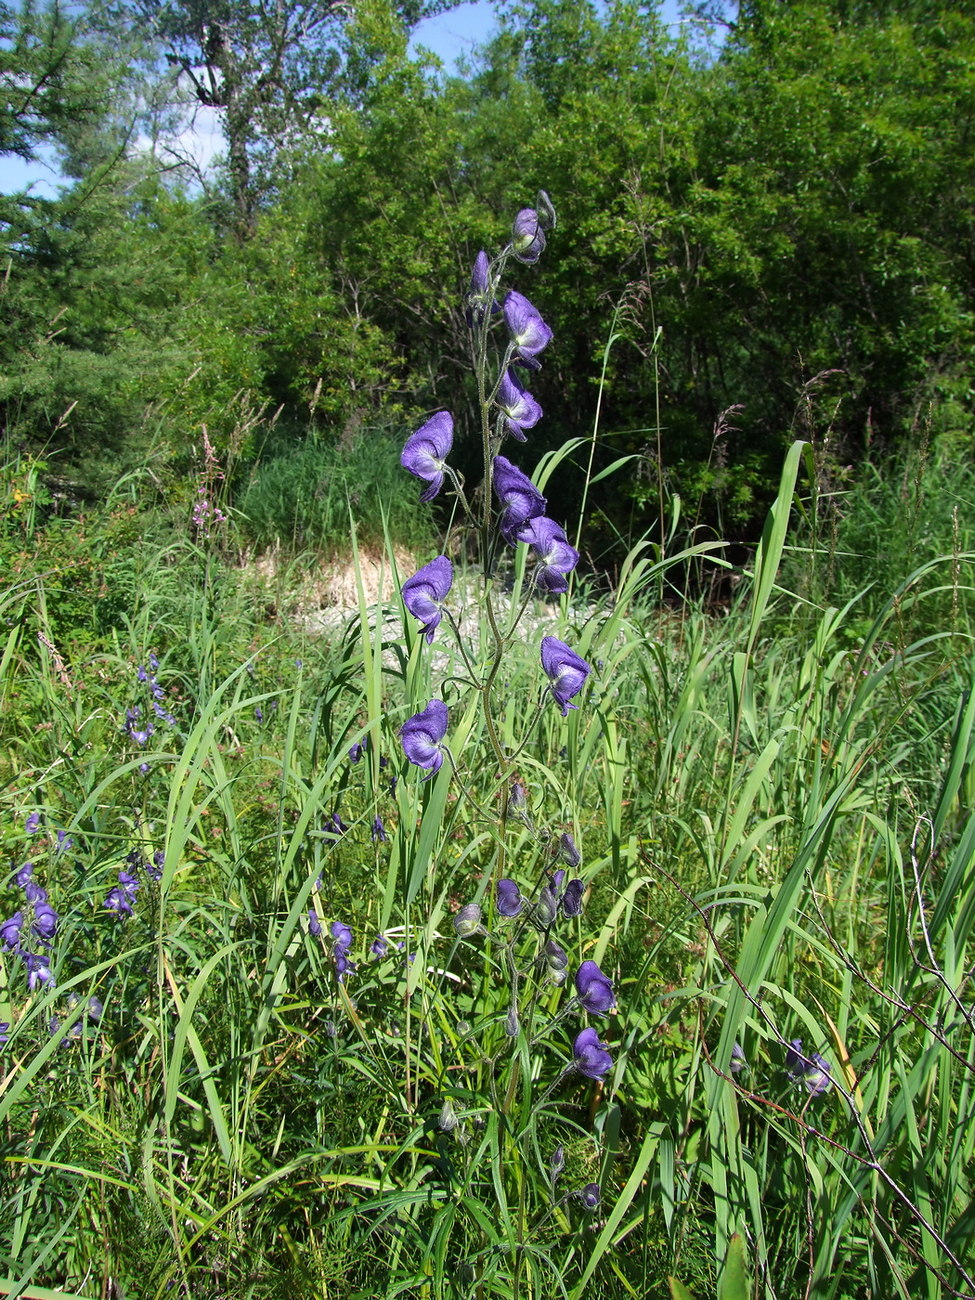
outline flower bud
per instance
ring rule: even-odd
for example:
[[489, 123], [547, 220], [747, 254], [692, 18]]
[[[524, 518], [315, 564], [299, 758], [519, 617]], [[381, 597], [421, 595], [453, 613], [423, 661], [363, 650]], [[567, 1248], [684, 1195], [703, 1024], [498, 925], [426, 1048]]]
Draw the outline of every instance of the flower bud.
[[578, 1195], [583, 1206], [587, 1211], [592, 1212], [599, 1206], [601, 1198], [601, 1192], [598, 1183], [589, 1183], [579, 1191]]
[[555, 894], [550, 888], [544, 887], [541, 892], [533, 910], [532, 917], [533, 922], [541, 929], [548, 929], [554, 922], [557, 916], [558, 906]]
[[564, 1146], [560, 1144], [557, 1146], [550, 1159], [550, 1177], [553, 1187], [564, 1171], [566, 1163], [565, 1158]]
[[512, 250], [516, 259], [526, 264], [535, 264], [545, 249], [546, 239], [539, 214], [534, 208], [523, 208], [517, 213], [512, 230]]
[[536, 199], [536, 205], [540, 227], [545, 231], [556, 228], [557, 223], [557, 216], [556, 211], [546, 191], [539, 189]]
[[445, 1098], [439, 1117], [439, 1126], [441, 1130], [448, 1133], [453, 1131], [457, 1127], [458, 1120], [450, 1099]]
[[516, 1006], [513, 1002], [506, 1015], [505, 1024], [505, 1032], [508, 1037], [514, 1038], [518, 1036], [520, 1029], [520, 1023]]
[[560, 902], [560, 907], [563, 917], [572, 918], [581, 915], [585, 887], [582, 881], [578, 879], [573, 879], [568, 882]]
[[524, 819], [527, 806], [527, 790], [521, 781], [516, 780], [512, 783], [509, 793], [507, 804], [507, 814], [509, 818]]
[[559, 846], [559, 856], [570, 870], [576, 870], [580, 867], [582, 860], [580, 853], [571, 834], [567, 832], [560, 835]]
[[546, 962], [550, 970], [555, 971], [564, 971], [568, 965], [568, 957], [564, 950], [554, 940], [549, 940], [545, 945], [544, 949]]
[[475, 903], [464, 905], [455, 915], [453, 921], [455, 932], [459, 938], [467, 938], [479, 932], [481, 928], [481, 907]]

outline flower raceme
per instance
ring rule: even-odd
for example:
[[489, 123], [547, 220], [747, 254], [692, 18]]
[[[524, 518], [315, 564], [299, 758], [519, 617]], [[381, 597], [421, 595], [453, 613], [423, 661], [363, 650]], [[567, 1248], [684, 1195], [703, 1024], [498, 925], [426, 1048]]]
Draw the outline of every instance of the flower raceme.
[[505, 457], [499, 455], [494, 458], [494, 490], [503, 509], [500, 521], [500, 530], [506, 542], [515, 546], [519, 539], [518, 535], [531, 520], [543, 515], [547, 502], [528, 477]]
[[423, 624], [420, 630], [421, 635], [425, 635], [428, 644], [432, 643], [436, 629], [442, 620], [442, 605], [451, 588], [453, 580], [452, 562], [442, 554], [422, 568], [404, 583], [401, 593], [406, 609]]
[[443, 484], [446, 459], [452, 447], [453, 437], [453, 417], [448, 411], [441, 411], [433, 416], [407, 440], [400, 457], [401, 465], [417, 478], [426, 481], [429, 485], [421, 495], [420, 502], [428, 502], [438, 494]]
[[560, 707], [563, 716], [567, 716], [568, 710], [579, 707], [569, 702], [583, 687], [592, 670], [591, 666], [562, 641], [547, 635], [541, 642], [541, 662], [543, 670], [550, 680], [553, 698]]
[[431, 776], [439, 770], [443, 763], [444, 751], [441, 743], [448, 727], [448, 709], [440, 699], [432, 699], [426, 709], [410, 718], [400, 729], [401, 742], [406, 757], [413, 764], [427, 770]]

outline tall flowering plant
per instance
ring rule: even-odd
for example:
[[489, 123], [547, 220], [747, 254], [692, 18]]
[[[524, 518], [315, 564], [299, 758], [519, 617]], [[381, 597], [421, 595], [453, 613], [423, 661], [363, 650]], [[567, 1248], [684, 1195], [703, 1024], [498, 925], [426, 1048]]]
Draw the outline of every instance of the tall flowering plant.
[[[555, 224], [555, 213], [545, 193], [515, 216], [510, 240], [497, 256], [477, 254], [466, 299], [481, 446], [482, 482], [471, 492], [452, 462], [455, 422], [452, 411], [436, 411], [407, 438], [401, 454], [401, 466], [422, 483], [421, 503], [449, 494], [457, 502], [454, 517], [465, 537], [475, 536], [479, 562], [476, 601], [483, 613], [481, 639], [465, 636], [458, 614], [454, 559], [461, 548], [448, 536], [442, 552], [407, 579], [400, 590], [405, 614], [418, 631], [414, 654], [437, 665], [437, 638], [455, 637], [463, 669], [431, 686], [424, 707], [400, 724], [397, 738], [423, 792], [423, 818], [442, 815], [447, 801], [429, 794], [447, 787], [469, 808], [469, 824], [493, 848], [490, 863], [452, 918], [456, 947], [445, 968], [431, 967], [429, 953], [420, 952], [410, 982], [414, 991], [425, 977], [438, 1006], [430, 1012], [455, 1027], [435, 1049], [439, 1067], [428, 1075], [442, 1149], [457, 1166], [464, 1196], [482, 1200], [482, 1209], [471, 1212], [479, 1249], [468, 1243], [463, 1267], [473, 1281], [488, 1281], [508, 1258], [516, 1291], [526, 1269], [535, 1276], [528, 1293], [548, 1293], [528, 1242], [590, 1222], [601, 1201], [598, 1151], [589, 1122], [615, 1068], [609, 1023], [616, 1004], [612, 980], [592, 958], [582, 959], [584, 902], [589, 889], [573, 836], [534, 821], [531, 790], [517, 775], [547, 711], [565, 729], [572, 710], [584, 709], [592, 667], [568, 640], [539, 630], [539, 601], [565, 595], [580, 557], [524, 461], [544, 410], [529, 388], [554, 334], [528, 297], [506, 283], [510, 271], [539, 262]], [[505, 666], [531, 640], [535, 645], [536, 698], [525, 714], [511, 708]], [[523, 555], [527, 579], [516, 599], [509, 600], [495, 577], [506, 547]], [[472, 793], [471, 764], [481, 764], [477, 789], [484, 791], [483, 749], [473, 753], [470, 718], [480, 714], [493, 781], [494, 802]], [[506, 1225], [503, 1250], [483, 1225], [492, 1221]], [[451, 1016], [450, 1001], [463, 1009]]]

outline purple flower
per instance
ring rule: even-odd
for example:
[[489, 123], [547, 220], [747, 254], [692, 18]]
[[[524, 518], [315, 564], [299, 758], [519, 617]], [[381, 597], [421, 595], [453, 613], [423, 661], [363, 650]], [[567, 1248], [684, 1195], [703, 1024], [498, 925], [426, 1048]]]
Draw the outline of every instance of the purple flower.
[[583, 1206], [587, 1211], [592, 1212], [599, 1206], [601, 1198], [601, 1191], [598, 1183], [589, 1183], [578, 1192], [578, 1196]]
[[502, 916], [511, 918], [519, 915], [524, 906], [524, 900], [515, 882], [510, 879], [502, 879], [497, 882], [496, 891], [496, 910]]
[[568, 701], [582, 689], [591, 670], [591, 666], [562, 641], [547, 635], [541, 642], [541, 663], [544, 671], [551, 681], [552, 696], [561, 708], [562, 716], [566, 716], [569, 709], [578, 707]]
[[115, 911], [119, 916], [132, 914], [131, 897], [122, 889], [114, 886], [107, 896], [103, 905], [105, 909]]
[[11, 1026], [9, 1022], [0, 1021], [0, 1045], [5, 1045], [9, 1040], [9, 1031]]
[[829, 1063], [817, 1052], [808, 1056], [804, 1055], [802, 1040], [798, 1038], [790, 1042], [786, 1055], [785, 1067], [791, 1082], [802, 1081], [812, 1097], [819, 1094], [830, 1086], [832, 1079]]
[[466, 319], [470, 328], [482, 321], [486, 312], [497, 312], [499, 308], [490, 291], [490, 265], [487, 253], [483, 250], [478, 253], [474, 263], [467, 299]]
[[58, 919], [58, 915], [48, 903], [42, 903], [34, 906], [34, 919], [32, 927], [34, 934], [43, 941], [49, 941], [55, 935]]
[[605, 1015], [616, 1005], [611, 982], [594, 961], [586, 960], [579, 968], [575, 977], [575, 985], [579, 1002], [586, 1011], [592, 1014]]
[[512, 289], [506, 296], [503, 305], [503, 313], [514, 350], [514, 359], [528, 368], [536, 370], [542, 368], [536, 356], [552, 340], [552, 331], [528, 299]]
[[443, 763], [444, 751], [441, 743], [448, 727], [448, 709], [440, 699], [432, 699], [426, 709], [410, 718], [399, 731], [406, 758], [415, 765], [428, 770], [431, 776], [438, 771]]
[[152, 861], [146, 863], [146, 871], [152, 881], [159, 881], [162, 877], [165, 860], [165, 855], [163, 850], [158, 850], [153, 853]]
[[577, 566], [579, 558], [579, 552], [569, 544], [563, 529], [552, 520], [543, 515], [530, 520], [520, 531], [517, 539], [528, 543], [533, 549], [539, 566], [535, 576], [537, 584], [555, 595], [567, 590], [568, 585], [565, 575]]
[[380, 842], [384, 843], [388, 842], [388, 836], [381, 817], [377, 815], [373, 818], [371, 833], [371, 838], [373, 842]]
[[360, 761], [366, 749], [366, 742], [357, 742], [351, 746], [348, 752], [349, 761], [354, 764]]
[[559, 848], [559, 855], [570, 869], [576, 869], [581, 865], [582, 859], [579, 851], [571, 834], [567, 832], [560, 835]]
[[404, 583], [401, 593], [404, 604], [409, 613], [422, 622], [421, 635], [425, 635], [428, 644], [433, 642], [435, 631], [442, 618], [441, 607], [452, 586], [453, 572], [451, 561], [442, 554], [422, 568]]
[[544, 887], [541, 891], [531, 914], [531, 920], [537, 927], [544, 930], [551, 926], [557, 918], [558, 912], [558, 898], [552, 888]]
[[430, 485], [421, 495], [420, 502], [428, 502], [438, 494], [443, 484], [445, 463], [452, 446], [453, 436], [453, 417], [448, 411], [441, 411], [436, 414], [407, 440], [400, 458], [401, 465], [417, 478], [427, 481]]
[[39, 812], [35, 811], [27, 817], [25, 824], [25, 830], [27, 834], [33, 835], [39, 829], [40, 821], [40, 816]]
[[57, 842], [55, 847], [57, 853], [65, 852], [71, 849], [73, 845], [73, 841], [68, 835], [66, 831], [58, 830], [56, 836]]
[[573, 918], [581, 915], [583, 898], [585, 886], [581, 879], [573, 879], [568, 882], [559, 904], [563, 916], [567, 918]]
[[334, 941], [334, 952], [338, 955], [347, 953], [351, 946], [353, 937], [350, 927], [344, 923], [335, 920], [330, 927], [330, 934]]
[[380, 934], [376, 938], [371, 945], [370, 950], [373, 955], [378, 958], [384, 958], [388, 951], [388, 942], [384, 936]]
[[597, 1079], [603, 1076], [612, 1066], [612, 1058], [606, 1045], [600, 1041], [596, 1030], [590, 1027], [582, 1030], [576, 1037], [573, 1046], [573, 1062], [576, 1070], [588, 1078]]
[[741, 1045], [736, 1041], [732, 1048], [730, 1064], [730, 1069], [732, 1074], [737, 1074], [743, 1071], [747, 1066], [747, 1062]]
[[26, 890], [28, 884], [31, 880], [33, 873], [33, 864], [27, 861], [20, 869], [17, 873], [15, 879], [16, 884], [22, 889]]
[[553, 940], [548, 940], [545, 945], [544, 952], [546, 965], [552, 972], [561, 972], [567, 969], [569, 959], [563, 948]]
[[309, 932], [313, 937], [317, 937], [321, 935], [322, 931], [321, 923], [314, 909], [309, 909], [307, 914], [308, 928]]
[[147, 682], [148, 678], [147, 672], [144, 666], [140, 665], [137, 669], [137, 680], [141, 683]]
[[531, 208], [523, 208], [517, 213], [512, 230], [512, 248], [515, 258], [522, 263], [531, 264], [537, 262], [546, 245], [545, 235], [541, 227], [538, 211]]
[[149, 653], [148, 659], [150, 670], [154, 673], [159, 669], [159, 661], [154, 651]]
[[500, 524], [501, 534], [510, 545], [516, 545], [519, 533], [529, 521], [536, 518], [544, 513], [546, 501], [528, 477], [502, 455], [494, 458], [494, 490], [503, 508]]
[[12, 950], [18, 946], [24, 922], [23, 912], [18, 910], [11, 917], [0, 923], [0, 939], [6, 947]]
[[28, 879], [24, 887], [24, 893], [27, 902], [32, 905], [44, 904], [48, 902], [48, 895], [46, 889], [35, 883], [32, 879]]
[[526, 441], [524, 430], [534, 427], [542, 417], [542, 409], [538, 403], [519, 381], [513, 370], [509, 368], [502, 377], [495, 400], [505, 418], [505, 428], [510, 435], [520, 442]]
[[47, 958], [38, 954], [26, 953], [24, 959], [28, 972], [28, 986], [30, 991], [35, 991], [39, 985], [54, 985], [54, 980], [48, 965]]

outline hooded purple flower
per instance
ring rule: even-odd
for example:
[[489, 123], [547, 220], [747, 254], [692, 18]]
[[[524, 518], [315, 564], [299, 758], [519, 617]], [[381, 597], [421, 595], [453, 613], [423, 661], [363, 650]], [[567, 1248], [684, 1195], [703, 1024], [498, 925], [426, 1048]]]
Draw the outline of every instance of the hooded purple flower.
[[510, 337], [515, 350], [513, 359], [528, 368], [536, 370], [542, 368], [537, 356], [552, 339], [552, 331], [528, 299], [512, 289], [506, 296], [503, 305], [503, 313]]
[[453, 435], [453, 417], [448, 411], [440, 411], [431, 418], [407, 440], [400, 458], [401, 465], [416, 477], [430, 483], [420, 497], [420, 502], [428, 502], [438, 494], [443, 484], [445, 463], [452, 447]]
[[528, 522], [542, 515], [547, 502], [528, 477], [504, 457], [500, 455], [494, 458], [494, 490], [503, 508], [500, 524], [501, 534], [510, 545], [517, 545], [518, 535]]
[[0, 923], [0, 942], [10, 949], [17, 948], [24, 922], [23, 912], [18, 910], [11, 917]]
[[48, 964], [47, 958], [38, 954], [26, 953], [24, 959], [28, 972], [28, 987], [31, 992], [35, 991], [39, 985], [54, 985], [54, 980]]
[[579, 879], [572, 879], [568, 883], [560, 900], [560, 909], [564, 917], [573, 918], [581, 915], [583, 898], [585, 887], [583, 881]]
[[502, 879], [497, 882], [496, 891], [496, 908], [499, 915], [510, 918], [518, 916], [524, 907], [524, 900], [516, 883], [510, 879]]
[[575, 976], [575, 983], [578, 999], [583, 1008], [592, 1014], [605, 1015], [616, 1005], [611, 982], [594, 961], [588, 960], [581, 964]]
[[579, 552], [569, 544], [563, 529], [551, 519], [543, 515], [529, 521], [519, 532], [519, 540], [527, 542], [534, 551], [539, 567], [535, 576], [537, 584], [555, 594], [566, 592], [568, 585], [565, 575], [578, 565]]
[[592, 1212], [599, 1206], [601, 1198], [601, 1191], [598, 1183], [589, 1183], [578, 1192], [577, 1194], [583, 1206], [587, 1211]]
[[501, 378], [495, 400], [505, 418], [505, 428], [510, 435], [520, 442], [526, 442], [524, 430], [534, 427], [542, 417], [543, 411], [539, 404], [520, 382], [512, 369], [508, 368]]
[[401, 591], [402, 599], [407, 610], [423, 624], [420, 631], [426, 638], [428, 644], [432, 643], [436, 630], [442, 618], [442, 605], [452, 586], [453, 572], [451, 561], [442, 554], [430, 562], [405, 582]]
[[370, 951], [376, 958], [384, 958], [387, 954], [389, 945], [387, 940], [384, 935], [380, 934], [374, 940], [370, 947]]
[[377, 814], [373, 819], [371, 831], [371, 839], [374, 843], [379, 842], [384, 843], [388, 842], [388, 835], [381, 817]]
[[531, 208], [523, 208], [517, 213], [512, 230], [512, 249], [516, 259], [526, 264], [535, 264], [545, 249], [546, 242], [545, 235], [542, 229], [538, 212]]
[[791, 1080], [795, 1082], [801, 1080], [812, 1097], [818, 1095], [827, 1089], [833, 1081], [829, 1064], [820, 1053], [812, 1053], [808, 1057], [803, 1054], [801, 1038], [791, 1042], [787, 1052], [785, 1065]]
[[34, 934], [44, 942], [51, 940], [56, 932], [58, 916], [48, 902], [36, 904], [34, 911], [34, 919], [32, 927]]
[[308, 928], [309, 932], [313, 937], [317, 937], [321, 935], [322, 931], [321, 923], [315, 910], [310, 908], [307, 913]]
[[448, 711], [446, 706], [439, 698], [430, 701], [426, 709], [410, 718], [399, 731], [405, 755], [410, 762], [429, 771], [431, 776], [442, 767], [444, 753], [441, 743], [448, 727]]
[[551, 681], [552, 696], [561, 709], [562, 715], [566, 716], [569, 709], [578, 707], [568, 701], [582, 689], [588, 676], [592, 670], [590, 665], [564, 643], [556, 638], [548, 636], [541, 641], [541, 663], [544, 671]]
[[606, 1045], [600, 1041], [596, 1030], [590, 1027], [582, 1030], [576, 1037], [573, 1046], [573, 1063], [578, 1072], [591, 1079], [599, 1079], [612, 1067], [612, 1058]]
[[352, 944], [352, 932], [349, 926], [339, 921], [334, 921], [330, 927], [330, 934], [334, 941], [334, 953], [347, 953]]
[[40, 813], [34, 810], [27, 818], [25, 824], [25, 830], [27, 834], [33, 835], [39, 829], [40, 821]]

